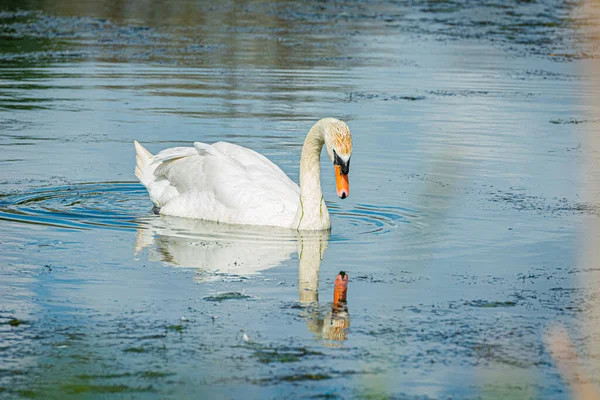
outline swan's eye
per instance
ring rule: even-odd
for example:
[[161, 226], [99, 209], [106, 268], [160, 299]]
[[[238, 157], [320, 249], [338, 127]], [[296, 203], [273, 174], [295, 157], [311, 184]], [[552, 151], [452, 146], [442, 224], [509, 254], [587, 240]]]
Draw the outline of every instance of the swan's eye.
[[350, 158], [346, 161], [345, 161], [338, 155], [334, 149], [333, 148], [333, 153], [334, 157], [333, 164], [336, 165], [340, 166], [340, 173], [346, 175], [349, 173]]

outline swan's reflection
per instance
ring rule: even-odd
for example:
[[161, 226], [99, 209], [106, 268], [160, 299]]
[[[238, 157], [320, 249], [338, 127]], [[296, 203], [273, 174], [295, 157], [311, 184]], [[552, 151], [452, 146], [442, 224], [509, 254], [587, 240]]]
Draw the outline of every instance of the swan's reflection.
[[176, 267], [198, 268], [195, 279], [202, 281], [221, 279], [219, 275], [228, 274], [240, 276], [248, 276], [279, 265], [291, 257], [296, 250], [296, 235], [288, 229], [268, 227], [249, 227], [238, 225], [219, 224], [215, 222], [163, 216], [139, 219], [134, 254], [136, 255], [146, 247], [151, 261], [161, 261]]
[[318, 285], [320, 264], [327, 246], [329, 235], [328, 231], [320, 232], [298, 232], [298, 251], [299, 263], [298, 280], [300, 302], [306, 304], [306, 311], [303, 316], [306, 320], [310, 331], [327, 340], [347, 340], [347, 329], [350, 324], [348, 309], [345, 297], [342, 302], [336, 299], [323, 317], [324, 312], [319, 305]]
[[136, 255], [146, 248], [150, 260], [164, 262], [174, 266], [198, 268], [194, 279], [201, 281], [221, 279], [223, 274], [242, 276], [248, 276], [279, 265], [290, 258], [297, 250], [299, 261], [298, 279], [299, 287], [299, 301], [304, 304], [303, 316], [306, 320], [310, 331], [327, 340], [345, 340], [349, 323], [349, 316], [346, 302], [336, 302], [326, 311], [319, 305], [318, 290], [320, 264], [329, 240], [329, 231], [305, 232], [297, 232], [281, 228], [261, 227], [221, 224], [215, 222], [163, 216], [159, 217], [139, 218], [134, 253]]

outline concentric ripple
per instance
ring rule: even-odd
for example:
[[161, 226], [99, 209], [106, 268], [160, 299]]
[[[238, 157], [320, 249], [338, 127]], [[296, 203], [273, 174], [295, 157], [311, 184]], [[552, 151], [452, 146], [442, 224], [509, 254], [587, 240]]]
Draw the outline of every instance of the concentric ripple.
[[131, 182], [102, 182], [100, 183], [86, 183], [64, 186], [40, 188], [24, 193], [5, 194], [0, 197], [0, 220], [74, 229], [131, 229], [137, 227], [135, 216], [148, 211], [148, 206], [139, 200], [146, 192], [142, 185]]
[[[339, 241], [350, 240], [358, 236], [365, 235], [383, 235], [392, 232], [395, 228], [401, 224], [411, 224], [415, 227], [423, 227], [421, 221], [422, 217], [419, 212], [405, 208], [392, 206], [379, 206], [367, 204], [359, 204], [348, 210], [344, 210], [337, 204], [333, 204], [329, 203], [328, 205], [334, 226], [333, 233], [331, 237], [331, 241]], [[343, 224], [335, 224], [335, 219], [340, 219], [344, 221]], [[338, 225], [342, 225], [341, 229]]]
[[[158, 225], [175, 224], [176, 228], [169, 226], [169, 230], [180, 236], [187, 236], [191, 238], [206, 239], [205, 235], [196, 234], [210, 229], [210, 239], [236, 238], [241, 240], [262, 239], [266, 235], [270, 237], [277, 236], [282, 240], [296, 240], [295, 235], [279, 230], [275, 232], [260, 230], [237, 229], [233, 226], [209, 226], [203, 222], [190, 220], [184, 223], [175, 221], [162, 221], [157, 217], [150, 214], [150, 203], [143, 185], [133, 182], [99, 182], [40, 188], [23, 193], [12, 193], [0, 195], [0, 220], [57, 227], [71, 229], [136, 229], [142, 226], [150, 228]], [[343, 241], [352, 240], [365, 235], [381, 235], [389, 233], [401, 224], [411, 224], [418, 227], [422, 216], [416, 211], [399, 207], [360, 204], [348, 209], [337, 203], [328, 203], [333, 227], [330, 241]], [[203, 225], [202, 230], [196, 227], [199, 223]], [[249, 236], [248, 232], [257, 233]]]

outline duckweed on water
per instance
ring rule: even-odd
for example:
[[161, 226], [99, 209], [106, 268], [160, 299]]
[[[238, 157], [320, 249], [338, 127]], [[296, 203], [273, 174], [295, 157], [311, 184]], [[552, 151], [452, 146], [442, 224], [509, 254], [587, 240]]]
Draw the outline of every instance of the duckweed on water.
[[259, 362], [267, 364], [276, 362], [281, 363], [295, 362], [300, 361], [304, 356], [319, 355], [324, 355], [320, 352], [311, 350], [302, 347], [300, 348], [265, 348], [254, 351], [253, 356], [257, 358]]
[[123, 373], [107, 374], [93, 375], [85, 374], [77, 375], [76, 378], [81, 380], [85, 380], [106, 379], [118, 379], [130, 377], [135, 376], [143, 378], [160, 378], [174, 375], [175, 374], [170, 372], [152, 371], [140, 371], [142, 372], [134, 373], [127, 372]]
[[15, 393], [23, 397], [30, 398], [34, 398], [38, 397], [38, 392], [31, 390], [23, 389], [25, 390], [18, 390], [13, 393]]
[[279, 378], [282, 381], [292, 382], [301, 381], [316, 381], [329, 379], [333, 378], [329, 375], [325, 374], [296, 374], [292, 375], [286, 376]]
[[325, 374], [320, 374], [317, 373], [313, 374], [296, 374], [277, 377], [269, 378], [265, 378], [255, 381], [255, 383], [260, 384], [276, 384], [282, 382], [295, 382], [314, 381], [318, 381], [332, 379], [333, 377], [329, 375]]
[[10, 326], [17, 327], [21, 325], [24, 322], [20, 320], [15, 318], [13, 318], [9, 320], [8, 323]]
[[124, 352], [133, 353], [141, 353], [145, 352], [145, 349], [142, 347], [132, 347], [128, 348], [125, 348], [127, 349], [123, 350]]
[[140, 392], [150, 392], [155, 390], [151, 387], [131, 387], [124, 385], [99, 385], [77, 384], [64, 384], [60, 386], [65, 392], [70, 394], [93, 393], [98, 393], [102, 394], [113, 393]]
[[132, 375], [133, 374], [125, 372], [127, 373], [113, 374], [109, 374], [93, 375], [85, 374], [77, 375], [76, 378], [83, 380], [104, 379], [113, 379], [124, 378], [132, 376]]
[[174, 373], [157, 371], [145, 371], [138, 374], [137, 375], [143, 378], [161, 378], [170, 376], [175, 375]]
[[495, 301], [477, 300], [475, 301], [464, 303], [473, 307], [486, 308], [508, 307], [512, 307], [516, 306], [516, 302], [510, 301], [499, 302]]
[[204, 300], [209, 301], [217, 302], [221, 302], [227, 300], [231, 300], [250, 299], [251, 297], [238, 292], [224, 292], [226, 293], [221, 293], [211, 296], [204, 297]]
[[86, 335], [82, 333], [67, 333], [66, 336], [67, 339], [71, 341], [82, 340], [86, 337]]
[[562, 124], [580, 124], [588, 122], [587, 120], [576, 119], [574, 118], [564, 119], [560, 118], [558, 119], [554, 119], [550, 120], [550, 123], [559, 125]]
[[181, 332], [184, 330], [184, 326], [181, 324], [177, 324], [179, 325], [171, 325], [167, 326], [167, 330], [172, 331]]

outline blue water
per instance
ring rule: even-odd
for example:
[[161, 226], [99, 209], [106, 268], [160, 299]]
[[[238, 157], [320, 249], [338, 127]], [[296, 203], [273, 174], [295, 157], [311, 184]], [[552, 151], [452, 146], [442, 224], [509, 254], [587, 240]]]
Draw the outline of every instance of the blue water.
[[[599, 98], [584, 68], [592, 51], [568, 19], [576, 6], [556, 1], [491, 3], [486, 7], [471, 2], [347, 3], [260, 2], [207, 4], [188, 1], [151, 4], [138, 0], [94, 3], [63, 1], [0, 2], [0, 398], [451, 398], [562, 399], [570, 397], [544, 345], [543, 336], [550, 324], [564, 323], [577, 341], [585, 335], [577, 330], [588, 300], [596, 294], [592, 274], [578, 256], [583, 227], [597, 219], [596, 194], [585, 185], [599, 176], [581, 176], [583, 163], [596, 155], [587, 151], [584, 135], [599, 126], [588, 101]], [[355, 141], [350, 174], [351, 196], [343, 201], [336, 197], [330, 161], [322, 157], [322, 185], [333, 223], [331, 233], [305, 234], [276, 229], [248, 228], [154, 216], [145, 189], [135, 181], [133, 139], [155, 152], [170, 147], [224, 140], [247, 146], [269, 157], [297, 182], [303, 136], [315, 121], [330, 115], [347, 121]], [[347, 310], [332, 306], [333, 280], [341, 269], [350, 275]]]

